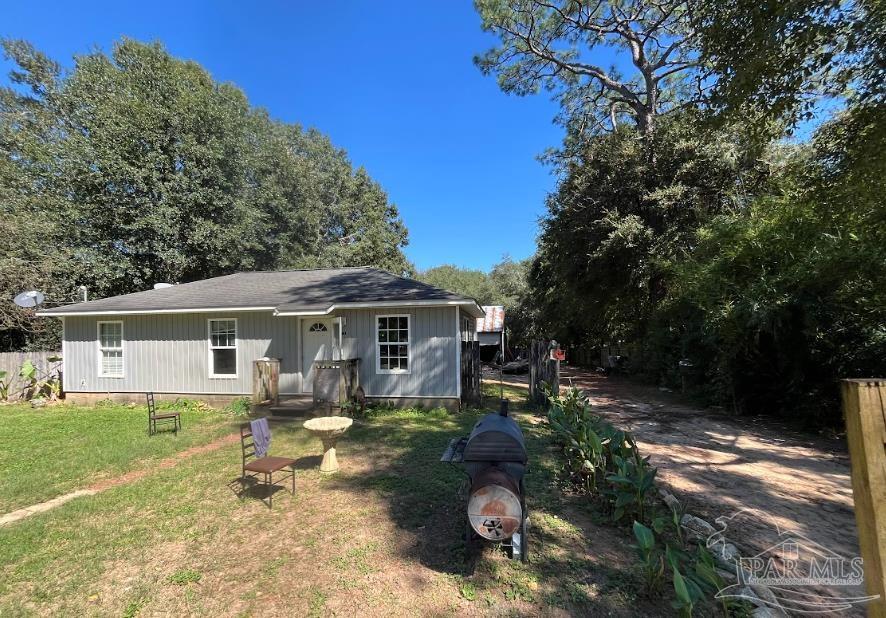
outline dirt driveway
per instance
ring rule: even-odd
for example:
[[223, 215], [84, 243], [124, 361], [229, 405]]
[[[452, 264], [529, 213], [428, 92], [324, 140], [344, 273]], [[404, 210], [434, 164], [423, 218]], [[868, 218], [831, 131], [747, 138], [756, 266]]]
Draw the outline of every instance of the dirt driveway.
[[[691, 407], [674, 395], [655, 388], [571, 368], [565, 368], [561, 374], [563, 386], [570, 381], [586, 393], [597, 412], [618, 426], [633, 432], [643, 453], [650, 455], [662, 484], [676, 495], [689, 511], [713, 523], [720, 516], [728, 517], [744, 508], [748, 510], [729, 522], [728, 538], [738, 545], [743, 556], [751, 556], [776, 544], [779, 531], [798, 533], [845, 558], [859, 555], [847, 450], [844, 442], [798, 431], [786, 424], [760, 417], [730, 417], [722, 413]], [[506, 381], [526, 384], [526, 376], [506, 376]]]

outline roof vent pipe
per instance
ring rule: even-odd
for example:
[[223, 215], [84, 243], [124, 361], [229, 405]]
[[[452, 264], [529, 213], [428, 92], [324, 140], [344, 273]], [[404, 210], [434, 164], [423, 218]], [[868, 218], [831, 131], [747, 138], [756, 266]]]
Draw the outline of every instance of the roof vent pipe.
[[504, 417], [507, 417], [509, 414], [509, 399], [501, 399], [500, 404], [500, 409], [499, 414]]

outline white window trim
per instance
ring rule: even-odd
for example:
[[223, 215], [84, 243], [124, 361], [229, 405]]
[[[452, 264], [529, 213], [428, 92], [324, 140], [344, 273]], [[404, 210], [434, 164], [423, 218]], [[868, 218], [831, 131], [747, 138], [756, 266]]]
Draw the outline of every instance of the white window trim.
[[[210, 379], [237, 379], [239, 374], [239, 328], [238, 319], [234, 317], [217, 317], [207, 319], [207, 337], [208, 347], [207, 349], [208, 371]], [[212, 330], [211, 325], [213, 321], [233, 321], [235, 330], [235, 341], [234, 346], [213, 346], [212, 341]], [[214, 374], [213, 349], [235, 349], [235, 374]]]
[[[98, 377], [103, 378], [108, 378], [121, 379], [125, 378], [126, 355], [125, 348], [124, 326], [122, 320], [114, 320], [110, 321], [96, 321], [97, 345]], [[121, 336], [120, 348], [103, 348], [101, 338], [101, 326], [104, 324], [119, 324]], [[115, 351], [119, 350], [121, 353], [121, 374], [105, 374], [103, 370], [103, 353], [105, 350], [110, 351]]]
[[[379, 374], [410, 374], [412, 369], [413, 357], [411, 351], [412, 338], [411, 331], [411, 326], [412, 316], [409, 314], [378, 314], [374, 316], [375, 326], [375, 349], [376, 371]], [[380, 348], [382, 344], [379, 340], [379, 318], [400, 318], [402, 317], [407, 318], [407, 361], [408, 369], [381, 369], [380, 362]], [[402, 344], [399, 341], [397, 345]], [[386, 345], [390, 345], [389, 341]]]

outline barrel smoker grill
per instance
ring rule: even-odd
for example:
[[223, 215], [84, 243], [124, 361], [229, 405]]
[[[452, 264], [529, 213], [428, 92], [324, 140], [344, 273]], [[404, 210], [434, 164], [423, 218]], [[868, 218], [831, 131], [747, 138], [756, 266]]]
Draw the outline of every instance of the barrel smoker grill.
[[451, 440], [440, 461], [455, 464], [462, 464], [470, 485], [467, 507], [466, 539], [469, 547], [478, 536], [485, 539], [502, 543], [512, 558], [518, 557], [525, 562], [527, 557], [527, 518], [524, 481], [528, 461], [524, 438], [519, 426], [508, 414], [508, 400], [501, 400], [501, 412], [487, 414], [476, 424], [468, 437], [456, 438]]

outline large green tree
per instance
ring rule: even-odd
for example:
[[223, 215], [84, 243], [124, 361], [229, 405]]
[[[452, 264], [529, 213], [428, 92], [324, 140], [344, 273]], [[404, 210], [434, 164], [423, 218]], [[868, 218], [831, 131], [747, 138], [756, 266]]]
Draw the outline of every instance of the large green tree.
[[[483, 28], [499, 36], [500, 44], [474, 60], [485, 73], [496, 73], [502, 90], [522, 95], [548, 90], [558, 98], [564, 110], [561, 118], [570, 129], [569, 136], [577, 139], [606, 130], [614, 130], [626, 118], [647, 138], [653, 134], [660, 116], [675, 113], [699, 100], [703, 86], [698, 59], [694, 52], [695, 28], [686, 2], [682, 0], [603, 0], [592, 2], [577, 0], [476, 0], [475, 5], [483, 21]], [[606, 51], [615, 53], [632, 70], [623, 73], [603, 60]]]
[[703, 133], [690, 113], [663, 122], [655, 136], [656, 160], [647, 159], [636, 131], [624, 130], [616, 134], [594, 137], [566, 167], [556, 192], [549, 197], [547, 215], [543, 220], [538, 252], [530, 278], [540, 328], [564, 341], [624, 339], [637, 342], [648, 337], [649, 319], [668, 290], [669, 269], [692, 250], [696, 229], [711, 216], [730, 208], [740, 208], [768, 180], [771, 170], [735, 132]]
[[[123, 39], [108, 54], [98, 51], [77, 57], [69, 72], [24, 41], [3, 41], [6, 54], [15, 66], [0, 94], [0, 213], [10, 241], [0, 248], [0, 261], [15, 273], [6, 282], [44, 289], [53, 303], [73, 301], [78, 285], [87, 285], [92, 298], [141, 290], [159, 281], [182, 282], [243, 270], [372, 264], [400, 274], [412, 272], [403, 252], [408, 232], [384, 191], [363, 169], [354, 169], [343, 150], [334, 147], [323, 134], [271, 119], [265, 111], [252, 107], [243, 92], [233, 85], [215, 82], [199, 64], [174, 58], [162, 46]], [[4, 346], [21, 346], [32, 340], [3, 289]]]
[[447, 264], [428, 269], [419, 273], [417, 279], [434, 286], [473, 298], [482, 305], [496, 304], [499, 299], [497, 293], [492, 284], [487, 273], [481, 270], [462, 268], [455, 265]]
[[698, 46], [707, 69], [715, 78], [709, 102], [718, 115], [728, 118], [786, 121], [790, 127], [799, 120], [812, 118], [825, 99], [832, 98], [853, 104], [883, 99], [886, 94], [886, 7], [881, 0], [860, 0], [852, 2], [837, 0], [735, 0], [728, 2], [713, 0], [693, 0], [693, 22], [698, 31]]
[[483, 305], [500, 305], [505, 306], [507, 337], [512, 345], [524, 345], [530, 335], [531, 319], [528, 313], [532, 310], [527, 302], [528, 286], [528, 273], [531, 260], [515, 261], [506, 255], [502, 261], [496, 264], [488, 273], [480, 270], [463, 268], [453, 265], [444, 265], [431, 268], [418, 274], [418, 279], [435, 286], [473, 298]]
[[707, 395], [743, 410], [788, 412], [818, 421], [839, 421], [838, 382], [841, 378], [881, 375], [886, 369], [886, 215], [881, 201], [886, 188], [886, 175], [860, 177], [853, 156], [855, 122], [848, 128], [842, 116], [822, 128], [810, 148], [786, 172], [782, 191], [761, 196], [743, 210], [723, 213], [698, 231], [694, 252], [675, 268], [672, 287], [659, 315], [663, 323], [681, 327], [673, 339], [702, 368]]

